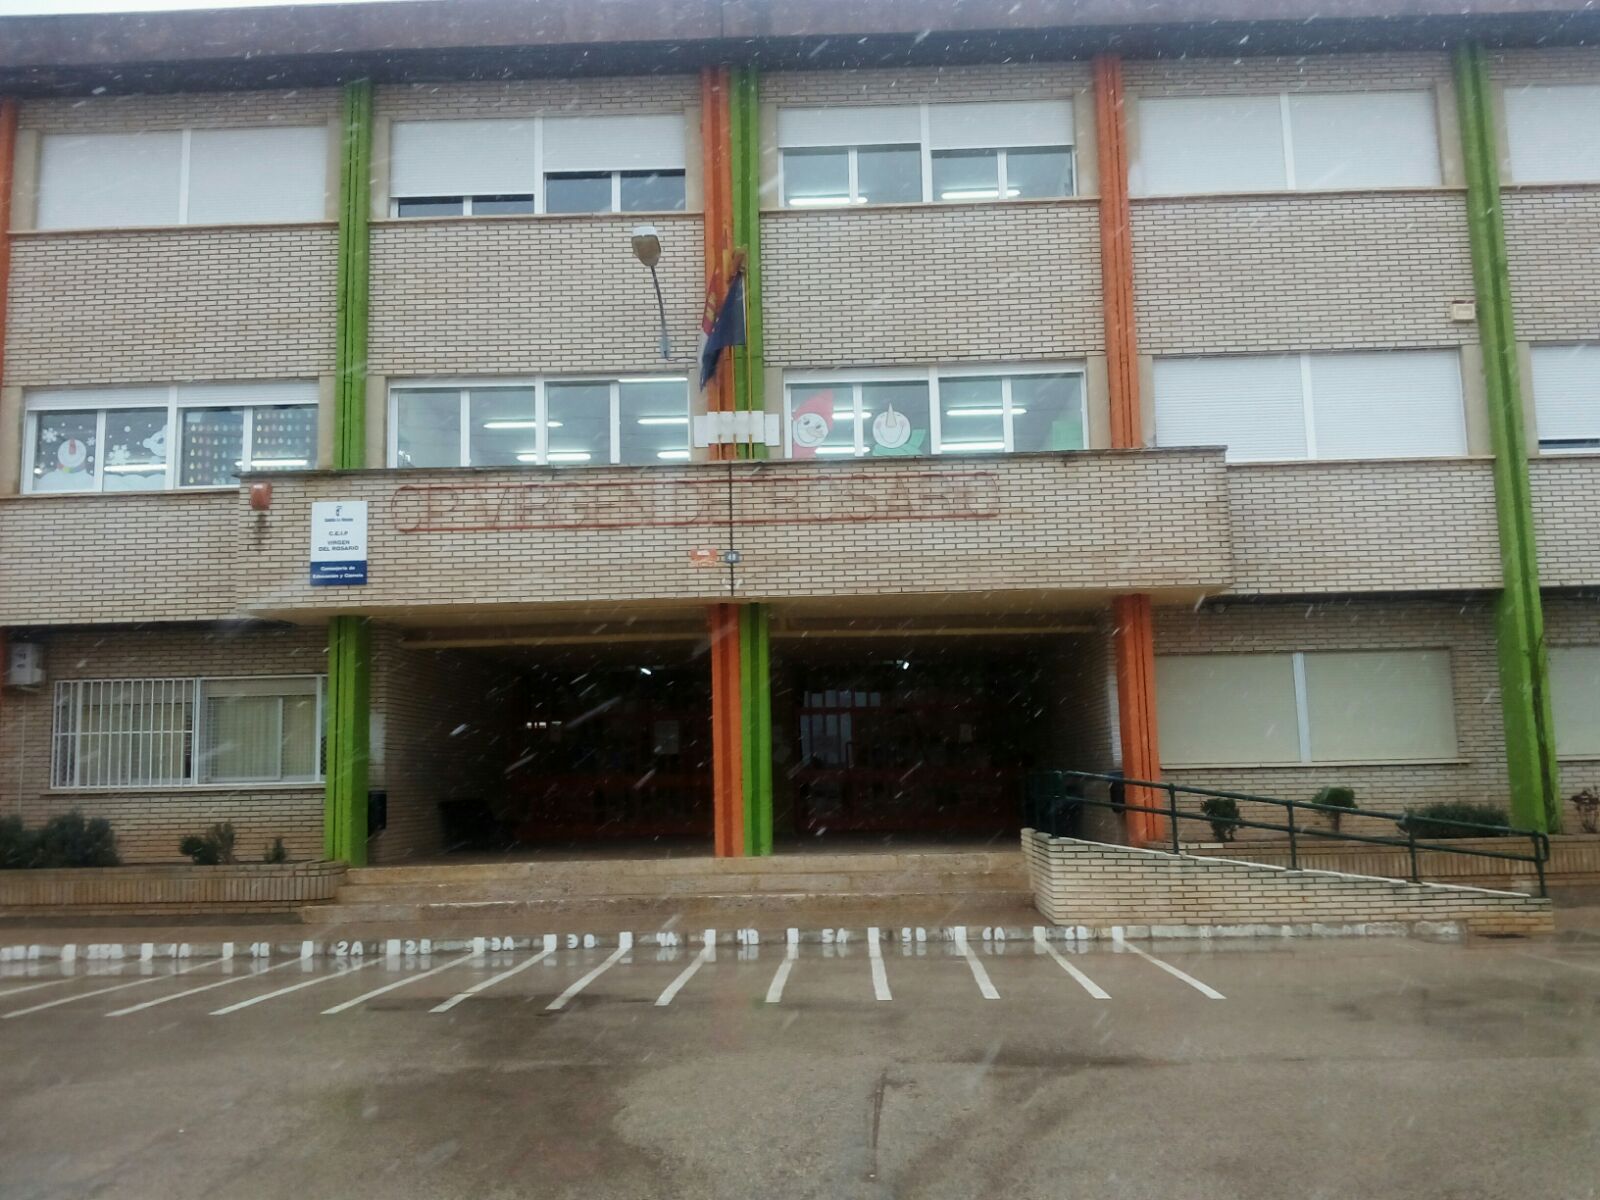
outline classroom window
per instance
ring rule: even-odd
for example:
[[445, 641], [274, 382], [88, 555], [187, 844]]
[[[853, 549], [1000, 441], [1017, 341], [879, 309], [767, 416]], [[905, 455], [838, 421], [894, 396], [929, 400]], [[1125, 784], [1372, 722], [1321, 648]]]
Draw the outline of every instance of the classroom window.
[[1557, 755], [1575, 757], [1600, 757], [1600, 646], [1569, 646], [1549, 648], [1549, 665]]
[[24, 490], [31, 493], [109, 492], [235, 486], [240, 472], [311, 468], [317, 464], [317, 386], [308, 380], [84, 389], [46, 389], [27, 393], [23, 464]]
[[1520, 183], [1600, 182], [1600, 84], [1576, 85], [1535, 85], [1507, 88], [1504, 93], [1510, 181]]
[[1158, 712], [1164, 761], [1173, 766], [1234, 766], [1364, 762], [1439, 761], [1457, 754], [1450, 658], [1448, 650], [1426, 650], [1322, 651], [1247, 654], [1160, 655], [1156, 661]]
[[1249, 96], [1146, 97], [1137, 101], [1137, 152], [1130, 168], [1130, 190], [1142, 196], [1292, 190], [1319, 190], [1438, 186], [1442, 182], [1434, 94], [1431, 90], [1357, 93], [1302, 93]]
[[1531, 351], [1532, 383], [1540, 450], [1546, 453], [1553, 453], [1600, 450], [1600, 343], [1576, 343], [1565, 345], [1534, 346]]
[[688, 380], [678, 377], [597, 379], [540, 379], [515, 383], [402, 386], [391, 389], [390, 464], [398, 467], [632, 465], [651, 465], [690, 459]]
[[390, 214], [403, 217], [681, 211], [686, 207], [685, 122], [681, 113], [617, 117], [544, 117], [395, 122], [391, 137]]
[[1070, 100], [873, 106], [781, 110], [778, 116], [783, 205], [797, 209], [871, 204], [1007, 200], [1063, 197], [1075, 194], [1073, 112]]
[[790, 458], [974, 454], [1082, 449], [1085, 445], [1083, 374], [1077, 367], [1050, 366], [1035, 368], [932, 368], [791, 375], [786, 381], [786, 451]]
[[1459, 357], [1455, 351], [1379, 351], [1283, 355], [1221, 356], [1157, 359], [1154, 371], [1157, 446], [1225, 446], [1230, 461], [1458, 456], [1467, 452]]
[[102, 134], [44, 134], [40, 147], [37, 224], [42, 229], [323, 221], [327, 215], [328, 151], [326, 126], [308, 126]]
[[325, 685], [324, 676], [208, 678], [168, 678], [59, 681], [55, 686], [52, 740], [52, 786], [58, 788], [177, 787], [196, 785], [314, 783], [322, 778], [322, 719]]

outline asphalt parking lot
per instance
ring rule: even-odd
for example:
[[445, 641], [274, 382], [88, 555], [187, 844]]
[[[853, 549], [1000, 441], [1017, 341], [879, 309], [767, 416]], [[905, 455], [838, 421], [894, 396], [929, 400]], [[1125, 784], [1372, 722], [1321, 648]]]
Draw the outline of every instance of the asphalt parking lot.
[[288, 955], [14, 962], [0, 968], [0, 1196], [23, 1197], [634, 1197], [1300, 1196], [1593, 1197], [1600, 1173], [1600, 941], [1450, 942], [1389, 939], [1160, 944], [985, 939], [976, 928], [960, 935], [858, 930], [731, 946], [688, 932], [678, 945], [577, 944], [553, 936], [498, 950], [492, 937], [456, 950], [375, 945], [340, 957]]

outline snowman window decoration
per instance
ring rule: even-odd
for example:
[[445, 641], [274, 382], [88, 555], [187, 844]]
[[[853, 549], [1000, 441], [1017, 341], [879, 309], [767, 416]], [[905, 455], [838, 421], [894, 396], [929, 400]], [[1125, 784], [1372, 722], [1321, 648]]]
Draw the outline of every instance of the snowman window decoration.
[[58, 418], [47, 422], [42, 419], [36, 447], [32, 490], [38, 492], [69, 492], [93, 490], [96, 486], [96, 467], [94, 419], [91, 414], [86, 421], [83, 414], [63, 414]]

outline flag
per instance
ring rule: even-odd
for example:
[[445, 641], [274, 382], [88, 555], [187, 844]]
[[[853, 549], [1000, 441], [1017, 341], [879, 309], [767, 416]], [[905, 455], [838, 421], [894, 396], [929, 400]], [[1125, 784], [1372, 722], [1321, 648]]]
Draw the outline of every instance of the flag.
[[729, 284], [721, 306], [712, 320], [712, 307], [709, 295], [703, 327], [706, 335], [701, 352], [700, 388], [705, 389], [715, 375], [723, 348], [746, 345], [746, 323], [744, 297], [744, 274], [741, 268], [736, 270]]

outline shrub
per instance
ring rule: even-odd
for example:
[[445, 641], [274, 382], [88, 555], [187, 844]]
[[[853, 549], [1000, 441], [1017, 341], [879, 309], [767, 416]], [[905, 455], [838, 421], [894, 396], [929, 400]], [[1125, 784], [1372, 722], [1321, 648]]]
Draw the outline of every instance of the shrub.
[[1228, 797], [1208, 797], [1201, 805], [1201, 813], [1209, 819], [1214, 836], [1218, 841], [1226, 843], [1234, 841], [1239, 817], [1239, 809], [1236, 801]]
[[[1356, 807], [1353, 788], [1340, 786], [1328, 786], [1321, 789], [1313, 798], [1313, 803], [1333, 808], [1352, 810]], [[1343, 813], [1335, 811], [1326, 813], [1332, 831], [1336, 832], [1340, 830]]]
[[234, 852], [236, 833], [231, 823], [226, 822], [211, 825], [203, 834], [187, 836], [180, 842], [179, 851], [198, 865], [217, 865], [232, 864], [236, 862]]
[[32, 866], [36, 848], [36, 834], [26, 829], [20, 817], [10, 816], [0, 819], [0, 869], [20, 869]]
[[1577, 811], [1581, 827], [1585, 833], [1593, 834], [1600, 831], [1600, 794], [1593, 788], [1586, 788], [1569, 798]]
[[1479, 825], [1505, 826], [1508, 822], [1507, 811], [1493, 804], [1461, 801], [1428, 804], [1409, 811], [1397, 823], [1402, 832], [1423, 840], [1499, 836], [1505, 836], [1505, 830], [1482, 829], [1473, 827]]
[[43, 868], [116, 866], [120, 862], [110, 822], [102, 818], [86, 819], [81, 812], [75, 810], [52, 818], [33, 835], [32, 866]]
[[263, 857], [263, 862], [270, 864], [283, 864], [289, 861], [288, 854], [282, 838], [278, 835], [267, 848]]

